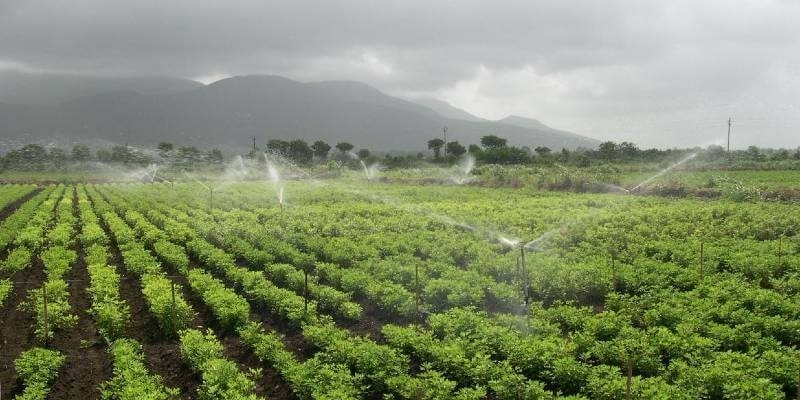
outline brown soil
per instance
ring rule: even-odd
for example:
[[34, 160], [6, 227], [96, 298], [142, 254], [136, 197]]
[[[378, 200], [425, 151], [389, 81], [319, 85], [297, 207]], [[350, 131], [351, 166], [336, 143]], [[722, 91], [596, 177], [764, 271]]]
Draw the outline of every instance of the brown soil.
[[50, 399], [66, 399], [87, 398], [96, 399], [100, 397], [100, 387], [102, 383], [111, 378], [112, 364], [105, 343], [99, 335], [91, 317], [87, 313], [90, 306], [90, 300], [86, 290], [89, 285], [89, 278], [83, 254], [80, 254], [78, 263], [67, 274], [65, 278], [69, 283], [69, 302], [73, 311], [78, 317], [78, 321], [75, 327], [63, 332], [57, 333], [51, 343], [51, 347], [60, 351], [67, 356], [65, 364], [55, 380], [51, 386]]
[[[191, 369], [181, 359], [179, 343], [175, 338], [166, 337], [162, 332], [157, 322], [148, 310], [147, 305], [141, 293], [141, 284], [139, 280], [133, 277], [123, 275], [120, 285], [120, 296], [130, 307], [131, 318], [125, 336], [137, 340], [142, 346], [147, 369], [152, 373], [161, 377], [165, 386], [179, 389], [184, 399], [194, 398], [201, 383], [200, 378], [196, 377]], [[121, 256], [116, 246], [112, 246], [112, 259], [118, 270], [122, 274], [124, 270], [121, 266]]]
[[263, 364], [251, 350], [248, 345], [241, 340], [236, 332], [222, 327], [214, 320], [213, 313], [200, 297], [193, 294], [186, 277], [172, 270], [170, 278], [182, 286], [184, 298], [189, 302], [197, 313], [197, 317], [193, 320], [192, 325], [201, 329], [210, 328], [223, 344], [225, 357], [236, 362], [244, 373], [256, 369], [262, 369], [262, 374], [255, 379], [256, 387], [256, 394], [271, 399], [295, 399], [296, 397], [284, 379], [274, 368]]
[[0, 398], [11, 398], [23, 390], [22, 382], [18, 381], [18, 377], [14, 368], [14, 361], [22, 351], [28, 350], [36, 344], [33, 330], [34, 316], [31, 312], [18, 310], [18, 306], [27, 298], [28, 291], [33, 288], [41, 287], [45, 278], [41, 261], [37, 259], [32, 265], [11, 277], [13, 282], [19, 282], [6, 301], [0, 312], [0, 383], [2, 387], [0, 391]]

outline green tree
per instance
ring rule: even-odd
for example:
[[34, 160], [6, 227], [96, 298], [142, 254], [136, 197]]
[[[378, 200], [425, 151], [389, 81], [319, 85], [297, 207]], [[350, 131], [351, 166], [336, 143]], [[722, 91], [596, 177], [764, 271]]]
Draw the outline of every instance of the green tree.
[[486, 135], [488, 136], [483, 136], [480, 140], [482, 146], [487, 149], [498, 148], [506, 147], [507, 143], [506, 139], [499, 137], [495, 135]]
[[370, 151], [367, 149], [360, 149], [357, 153], [358, 157], [363, 160], [369, 158], [371, 155]]
[[296, 139], [289, 142], [288, 147], [288, 157], [295, 162], [299, 164], [307, 165], [312, 161], [313, 157], [313, 151], [304, 140]]
[[606, 160], [610, 160], [615, 158], [617, 153], [617, 145], [612, 141], [607, 141], [600, 144], [598, 148], [598, 152], [600, 157]]
[[457, 141], [447, 142], [447, 153], [456, 157], [458, 157], [466, 153], [466, 148]]
[[434, 158], [438, 160], [440, 158], [441, 154], [441, 150], [444, 145], [445, 144], [443, 140], [438, 138], [433, 138], [435, 139], [432, 139], [427, 142], [428, 148], [434, 152]]
[[88, 146], [84, 144], [78, 144], [74, 145], [71, 152], [71, 156], [72, 160], [77, 161], [88, 161], [91, 156], [91, 152]]
[[174, 150], [174, 146], [172, 143], [166, 142], [160, 142], [157, 147], [158, 150], [161, 157], [164, 158], [168, 157], [173, 150]]
[[313, 152], [313, 155], [319, 159], [326, 159], [331, 148], [331, 146], [325, 142], [321, 140], [317, 140], [310, 147]]
[[213, 149], [207, 153], [206, 159], [211, 163], [220, 164], [223, 162], [223, 156], [221, 151], [217, 149]]
[[551, 154], [551, 150], [549, 147], [543, 146], [537, 146], [534, 150], [535, 153], [541, 157], [546, 157]]
[[338, 142], [335, 147], [342, 153], [346, 153], [352, 150], [354, 147], [351, 143], [345, 142]]
[[48, 159], [52, 166], [59, 169], [63, 167], [68, 158], [67, 154], [65, 150], [58, 147], [52, 147], [48, 152]]
[[284, 157], [290, 157], [291, 150], [290, 147], [290, 142], [284, 140], [278, 139], [273, 139], [268, 141], [266, 148], [268, 152], [280, 155]]

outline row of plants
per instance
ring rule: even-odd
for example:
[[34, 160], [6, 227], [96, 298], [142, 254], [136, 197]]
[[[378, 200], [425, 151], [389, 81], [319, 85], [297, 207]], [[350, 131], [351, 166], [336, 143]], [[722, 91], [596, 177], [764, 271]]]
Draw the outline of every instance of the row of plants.
[[66, 357], [58, 351], [39, 347], [35, 347], [21, 353], [14, 363], [16, 371], [23, 383], [24, 389], [19, 395], [15, 396], [14, 400], [43, 400], [47, 398], [50, 392], [50, 386], [57, 376], [66, 361]]
[[165, 387], [161, 377], [150, 373], [145, 365], [141, 344], [134, 340], [124, 337], [130, 317], [130, 308], [120, 295], [120, 284], [121, 276], [114, 266], [110, 264], [110, 240], [103, 229], [88, 197], [85, 186], [79, 185], [77, 189], [78, 208], [81, 222], [80, 240], [83, 247], [90, 283], [87, 292], [91, 298], [91, 306], [89, 312], [92, 316], [99, 332], [106, 342], [112, 361], [112, 378], [100, 387], [101, 398], [105, 400], [137, 400], [143, 398], [157, 400], [176, 399], [180, 394], [177, 389]]
[[[186, 246], [192, 256], [220, 271], [236, 265], [235, 258], [243, 259], [250, 269], [265, 272], [277, 286], [286, 287], [297, 293], [304, 293], [307, 289], [309, 297], [315, 300], [319, 309], [355, 321], [360, 318], [361, 308], [358, 304], [352, 302], [347, 294], [327, 286], [319, 284], [314, 273], [313, 265], [306, 256], [305, 261], [299, 256], [292, 259], [295, 263], [291, 265], [272, 262], [273, 258], [267, 253], [254, 247], [248, 243], [238, 240], [236, 236], [224, 234], [217, 229], [209, 239], [222, 248], [217, 248], [206, 240], [206, 230], [211, 226], [217, 227], [220, 225], [207, 220], [199, 221], [175, 209], [153, 205], [146, 215], [154, 224], [149, 221], [141, 214], [132, 210], [125, 211], [125, 218], [143, 238], [147, 242], [151, 242], [154, 247], [169, 247], [163, 242], [166, 238]], [[125, 202], [136, 201], [136, 197], [126, 196]], [[181, 235], [171, 235], [167, 232], [181, 231]], [[118, 196], [108, 193], [117, 199], [116, 204], [122, 204]], [[307, 272], [309, 279], [307, 288], [305, 277]], [[164, 252], [166, 256], [176, 252]]]
[[100, 221], [94, 211], [83, 186], [81, 185], [78, 189], [77, 197], [81, 223], [81, 231], [80, 238], [90, 282], [87, 292], [91, 300], [91, 305], [89, 312], [92, 316], [100, 334], [108, 344], [123, 337], [130, 317], [130, 308], [120, 296], [120, 284], [121, 276], [113, 265], [109, 263], [111, 254], [109, 246], [110, 242], [105, 234], [98, 234], [98, 229], [102, 232]]
[[31, 184], [5, 184], [0, 186], [0, 209], [4, 209], [12, 203], [22, 198], [35, 190], [38, 186]]
[[169, 336], [175, 336], [179, 331], [188, 327], [196, 314], [182, 294], [182, 287], [169, 279], [162, 270], [159, 263], [137, 238], [135, 233], [113, 210], [92, 187], [88, 187], [88, 193], [97, 213], [100, 214], [105, 225], [114, 238], [126, 269], [140, 278], [141, 284], [141, 291], [149, 309], [164, 333]]
[[[52, 338], [58, 331], [73, 327], [77, 322], [77, 317], [69, 303], [69, 284], [64, 278], [77, 260], [77, 252], [67, 247], [72, 242], [76, 220], [73, 211], [71, 192], [64, 189], [59, 190], [63, 195], [56, 203], [55, 209], [50, 212], [50, 217], [46, 217], [41, 213], [31, 221], [35, 226], [28, 226], [22, 232], [29, 232], [40, 231], [47, 240], [34, 244], [32, 248], [41, 249], [38, 255], [44, 266], [45, 280], [42, 287], [30, 289], [25, 301], [20, 304], [20, 309], [30, 311], [35, 315], [34, 332], [37, 339], [45, 343]], [[32, 242], [21, 239], [26, 245], [32, 245]]]
[[[452, 398], [456, 384], [443, 378], [434, 371], [428, 371], [420, 377], [412, 377], [405, 372], [409, 370], [409, 360], [394, 350], [363, 337], [353, 337], [345, 330], [334, 326], [323, 318], [315, 317], [302, 325], [304, 337], [316, 346], [320, 347], [321, 351], [317, 352], [314, 358], [335, 365], [345, 365], [352, 370], [363, 373], [372, 393], [393, 393], [406, 398]], [[226, 269], [236, 269], [231, 258], [224, 253], [199, 250], [199, 254], [216, 255], [203, 260], [205, 265], [228, 266], [220, 271], [223, 275]], [[458, 390], [457, 398], [482, 398], [486, 392], [479, 388]], [[280, 355], [271, 351], [261, 357], [270, 360], [280, 360]], [[192, 241], [187, 246], [201, 247], [210, 245], [203, 241]], [[248, 284], [244, 283], [244, 290], [252, 299], [254, 292], [248, 292]], [[127, 194], [124, 198], [126, 202], [137, 201]], [[261, 339], [270, 344], [270, 337]], [[436, 389], [431, 389], [431, 383], [436, 383]], [[293, 321], [290, 315], [284, 316]], [[234, 279], [238, 284], [243, 283]]]

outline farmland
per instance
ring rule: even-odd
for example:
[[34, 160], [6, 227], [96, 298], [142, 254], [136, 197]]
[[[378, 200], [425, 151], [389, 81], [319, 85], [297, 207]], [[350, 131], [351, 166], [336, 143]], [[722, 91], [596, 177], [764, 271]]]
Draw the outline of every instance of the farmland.
[[[2, 398], [213, 399], [483, 399], [621, 399], [629, 390], [633, 398], [696, 399], [789, 399], [800, 394], [800, 209], [795, 202], [752, 194], [774, 189], [797, 189], [797, 171], [690, 172], [668, 178], [688, 187], [718, 190], [715, 197], [545, 191], [535, 185], [432, 184], [407, 175], [369, 181], [349, 175], [330, 179], [259, 180], [77, 183], [40, 185], [7, 184], [0, 187], [0, 317]], [[619, 183], [629, 187], [641, 177], [623, 173]], [[482, 171], [484, 181], [497, 183], [499, 172]]]

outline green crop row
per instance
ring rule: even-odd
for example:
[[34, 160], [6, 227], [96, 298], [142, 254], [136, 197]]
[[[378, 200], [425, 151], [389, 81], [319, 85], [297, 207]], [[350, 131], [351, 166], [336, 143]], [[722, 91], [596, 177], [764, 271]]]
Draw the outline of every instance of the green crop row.
[[19, 246], [11, 249], [5, 259], [0, 265], [0, 271], [11, 275], [28, 267], [31, 263], [33, 254], [26, 246]]
[[[52, 190], [47, 192], [47, 196], [33, 211], [26, 215], [24, 220], [18, 222], [17, 230], [13, 242], [17, 246], [25, 246], [35, 251], [40, 249], [45, 242], [45, 233], [53, 218], [53, 211], [58, 201], [65, 192], [65, 185], [58, 185]], [[21, 212], [24, 210], [17, 210]]]
[[33, 313], [35, 318], [34, 326], [35, 328], [34, 332], [37, 339], [44, 342], [53, 337], [56, 331], [72, 327], [77, 323], [77, 316], [73, 313], [70, 305], [68, 301], [69, 295], [67, 282], [59, 278], [54, 278], [45, 281], [42, 287], [29, 290], [26, 300], [20, 304], [20, 309], [28, 311]]
[[50, 391], [50, 385], [56, 378], [66, 359], [66, 357], [58, 351], [41, 348], [33, 348], [20, 354], [14, 363], [17, 372], [24, 384], [25, 388], [23, 392], [15, 397], [16, 400], [46, 400]]
[[191, 305], [187, 302], [182, 294], [182, 286], [174, 283], [164, 275], [157, 260], [137, 240], [135, 232], [121, 219], [116, 215], [98, 193], [92, 189], [89, 193], [96, 208], [103, 210], [102, 219], [115, 239], [122, 256], [124, 264], [127, 270], [139, 276], [142, 283], [141, 290], [149, 309], [166, 335], [176, 335], [178, 331], [188, 327], [195, 315]]
[[101, 386], [101, 399], [106, 400], [171, 400], [179, 398], [179, 390], [165, 387], [160, 377], [149, 373], [145, 365], [140, 344], [132, 339], [119, 339], [110, 343], [109, 351], [111, 355], [113, 368], [113, 377]]
[[[210, 330], [204, 335], [200, 330], [190, 329], [180, 331], [180, 338], [181, 354], [188, 362], [192, 369], [202, 374], [203, 383], [198, 390], [198, 400], [226, 400], [231, 399], [254, 400], [260, 398], [255, 395], [255, 385], [248, 375], [240, 371], [237, 365], [233, 362], [224, 358], [222, 344]], [[251, 376], [258, 372], [250, 371]]]
[[8, 279], [2, 279], [0, 282], [0, 308], [2, 307], [6, 300], [13, 290], [14, 286], [12, 282]]
[[15, 211], [0, 223], [0, 250], [5, 249], [17, 236], [20, 230], [25, 226], [44, 200], [48, 198], [53, 190], [53, 186], [49, 186], [18, 207]]

